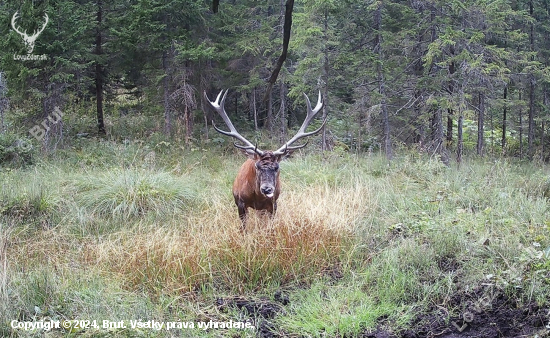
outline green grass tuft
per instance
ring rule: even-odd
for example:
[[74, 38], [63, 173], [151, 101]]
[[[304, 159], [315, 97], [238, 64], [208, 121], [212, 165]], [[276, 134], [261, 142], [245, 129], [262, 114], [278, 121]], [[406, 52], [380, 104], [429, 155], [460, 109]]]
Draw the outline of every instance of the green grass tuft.
[[364, 292], [356, 285], [345, 285], [331, 286], [318, 282], [308, 289], [296, 291], [286, 314], [280, 316], [277, 320], [283, 331], [299, 336], [312, 337], [356, 337], [366, 330], [370, 331], [376, 328], [379, 319], [383, 317], [395, 317], [402, 314], [402, 308], [394, 303], [381, 302], [376, 299], [376, 295]]
[[84, 176], [77, 177], [75, 185], [78, 190], [77, 197], [80, 204], [95, 214], [125, 219], [134, 218], [150, 214], [163, 217], [181, 212], [190, 206], [196, 196], [189, 181], [182, 177], [176, 177], [170, 173], [151, 171], [140, 169], [112, 169], [97, 175], [88, 174]]

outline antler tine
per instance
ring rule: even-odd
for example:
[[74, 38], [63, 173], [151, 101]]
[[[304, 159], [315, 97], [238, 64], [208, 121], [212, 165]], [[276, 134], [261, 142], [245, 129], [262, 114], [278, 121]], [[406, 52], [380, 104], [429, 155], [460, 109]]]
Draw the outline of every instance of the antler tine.
[[315, 108], [311, 109], [311, 103], [307, 95], [304, 93], [305, 99], [306, 97], [307, 114], [305, 119], [297, 133], [287, 142], [280, 148], [273, 153], [276, 155], [282, 155], [286, 154], [291, 151], [305, 147], [307, 143], [297, 146], [290, 146], [295, 142], [300, 139], [317, 133], [325, 126], [327, 120], [325, 119], [322, 124], [319, 128], [313, 131], [309, 132], [305, 132], [305, 130], [315, 116], [321, 109], [323, 105], [321, 98], [321, 93], [319, 90], [318, 100]]
[[304, 144], [296, 146], [286, 146], [285, 148], [285, 152], [292, 151], [303, 148], [306, 146], [307, 146], [308, 142], [307, 140]]
[[[309, 120], [322, 108], [323, 104], [321, 98], [321, 93], [319, 90], [318, 96], [318, 100], [316, 105], [314, 109], [311, 108], [311, 103], [307, 95], [304, 92], [303, 94], [305, 97], [308, 110], [307, 111], [307, 115], [306, 119], [308, 122], [309, 124]], [[310, 118], [310, 113], [312, 113], [312, 114]]]
[[[235, 147], [246, 150], [250, 154], [256, 153], [261, 156], [265, 153], [259, 149], [253, 144], [240, 134], [236, 129], [232, 123], [224, 109], [224, 105], [228, 90], [221, 90], [214, 102], [210, 101], [205, 90], [204, 95], [206, 99], [210, 104], [218, 113], [222, 118], [230, 131], [224, 131], [218, 128], [212, 120], [212, 123], [215, 130], [221, 134], [235, 138], [240, 141], [245, 145], [239, 145], [236, 143], [234, 143]], [[252, 152], [249, 150], [253, 150]]]
[[261, 156], [264, 154], [261, 150], [257, 149], [257, 147], [256, 145], [252, 146], [244, 146], [240, 145], [235, 142], [234, 141], [234, 146], [237, 148], [245, 150], [247, 154], [254, 155], [255, 153]]
[[12, 27], [18, 34], [22, 35], [26, 35], [26, 30], [23, 32], [22, 32], [16, 27], [15, 22], [19, 16], [19, 14], [17, 10], [16, 12], [12, 18], [11, 25], [12, 23]]

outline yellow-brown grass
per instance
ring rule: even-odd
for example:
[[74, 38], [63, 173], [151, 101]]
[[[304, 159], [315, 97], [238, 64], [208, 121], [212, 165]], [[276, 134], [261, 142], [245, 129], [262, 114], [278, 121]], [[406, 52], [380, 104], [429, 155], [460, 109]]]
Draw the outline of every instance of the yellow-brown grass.
[[364, 184], [353, 187], [331, 188], [327, 186], [319, 186], [303, 189], [288, 189], [279, 201], [279, 211], [275, 218], [271, 219], [265, 215], [251, 212], [246, 231], [242, 231], [236, 208], [226, 196], [215, 197], [208, 208], [193, 213], [184, 219], [173, 219], [162, 226], [138, 226], [112, 234], [108, 238], [89, 244], [83, 256], [84, 264], [94, 265], [107, 272], [120, 277], [128, 289], [145, 289], [150, 292], [166, 291], [183, 292], [206, 286], [217, 289], [248, 290], [272, 284], [276, 285], [293, 281], [306, 281], [316, 276], [339, 261], [344, 251], [352, 248], [351, 234], [356, 219], [370, 207], [370, 193]]

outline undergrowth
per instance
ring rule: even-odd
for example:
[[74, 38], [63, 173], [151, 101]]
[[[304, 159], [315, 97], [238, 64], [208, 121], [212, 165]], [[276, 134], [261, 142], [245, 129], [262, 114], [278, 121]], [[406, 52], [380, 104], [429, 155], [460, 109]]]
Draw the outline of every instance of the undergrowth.
[[[92, 149], [89, 144], [41, 161], [33, 167], [0, 171], [0, 335], [5, 336], [31, 336], [38, 333], [10, 328], [11, 320], [68, 319], [81, 318], [119, 320], [141, 319], [172, 320], [253, 320], [257, 325], [263, 319], [238, 307], [228, 312], [216, 303], [232, 297], [263, 300], [278, 310], [267, 330], [285, 336], [359, 336], [382, 325], [396, 332], [406, 328], [417, 314], [436, 306], [445, 308], [453, 294], [489, 283], [522, 301], [547, 306], [550, 284], [550, 241], [547, 192], [548, 170], [504, 160], [465, 162], [459, 170], [422, 156], [404, 154], [389, 164], [384, 158], [336, 154], [314, 155], [297, 154], [281, 164], [282, 192], [274, 219], [252, 211], [246, 231], [242, 231], [231, 193], [231, 183], [243, 159], [237, 156], [187, 151], [175, 161], [177, 151], [138, 144], [103, 144], [105, 161], [98, 161], [81, 149]], [[172, 333], [128, 330], [86, 330], [72, 333], [84, 336], [168, 336]], [[250, 332], [222, 330], [181, 331], [181, 336], [247, 336]], [[74, 156], [86, 159], [86, 165], [74, 160]], [[64, 331], [52, 331], [52, 336], [61, 336]], [[280, 293], [287, 295], [288, 301], [280, 301]]]

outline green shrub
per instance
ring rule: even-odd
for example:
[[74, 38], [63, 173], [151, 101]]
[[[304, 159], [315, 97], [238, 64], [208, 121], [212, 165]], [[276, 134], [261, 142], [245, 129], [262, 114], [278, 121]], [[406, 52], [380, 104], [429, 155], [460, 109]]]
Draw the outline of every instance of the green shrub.
[[78, 199], [83, 206], [100, 215], [118, 217], [125, 219], [152, 213], [158, 216], [167, 216], [185, 208], [195, 195], [188, 182], [169, 173], [135, 169], [114, 169], [99, 175], [92, 175], [82, 176], [77, 179], [76, 186], [79, 190]]
[[[13, 170], [13, 171], [2, 177], [4, 183], [0, 187], [0, 215], [5, 216], [17, 223], [21, 222], [28, 223], [38, 222], [43, 225], [47, 225], [59, 218], [62, 201], [59, 191], [51, 182], [49, 178], [39, 174], [29, 177], [32, 173], [24, 174], [22, 179], [20, 171]], [[19, 175], [13, 174], [18, 173]]]
[[32, 164], [35, 150], [30, 139], [10, 132], [0, 133], [0, 166], [19, 166]]

